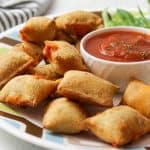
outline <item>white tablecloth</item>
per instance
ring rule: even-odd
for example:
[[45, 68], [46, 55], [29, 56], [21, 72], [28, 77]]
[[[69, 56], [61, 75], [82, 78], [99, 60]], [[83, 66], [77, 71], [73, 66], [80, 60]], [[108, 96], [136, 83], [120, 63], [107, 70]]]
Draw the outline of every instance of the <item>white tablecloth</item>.
[[[114, 8], [134, 8], [138, 6], [145, 9], [149, 7], [146, 0], [53, 0], [51, 5], [47, 13], [57, 13], [69, 11], [77, 9], [96, 9], [111, 8], [109, 7]], [[5, 132], [0, 130], [0, 150], [45, 150], [45, 149], [37, 147], [37, 146], [27, 143], [23, 141], [12, 136]]]

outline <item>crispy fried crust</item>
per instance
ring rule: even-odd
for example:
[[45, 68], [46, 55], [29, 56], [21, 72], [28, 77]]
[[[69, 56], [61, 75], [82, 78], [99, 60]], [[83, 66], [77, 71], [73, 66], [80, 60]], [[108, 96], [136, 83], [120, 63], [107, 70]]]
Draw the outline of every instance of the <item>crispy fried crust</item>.
[[16, 49], [23, 51], [29, 55], [34, 59], [35, 59], [35, 60], [38, 64], [43, 58], [43, 47], [37, 45], [29, 42], [25, 42], [17, 44], [13, 47]]
[[46, 17], [41, 17], [41, 16], [39, 17], [32, 17], [24, 26], [20, 31], [20, 36], [24, 42], [25, 41], [32, 42], [38, 44], [43, 44], [45, 40], [53, 40], [55, 38], [56, 32], [56, 26], [54, 21], [53, 20]]
[[113, 95], [117, 92], [118, 88], [117, 86], [96, 76], [91, 73], [81, 71], [77, 71], [73, 70], [65, 73], [64, 77], [60, 83], [57, 89], [57, 93], [58, 93], [63, 96], [65, 96], [72, 99], [79, 100], [82, 102], [87, 103], [93, 103], [98, 104], [104, 106], [112, 106], [113, 104]]
[[80, 43], [81, 41], [80, 40], [76, 42], [75, 45], [76, 48], [79, 52], [80, 54]]
[[87, 119], [84, 122], [85, 129], [88, 129], [99, 138], [105, 141], [106, 142], [110, 143], [115, 146], [119, 146], [124, 145], [132, 141], [137, 139], [150, 131], [150, 120], [145, 117], [135, 110], [127, 106], [118, 106], [107, 110], [102, 113], [98, 114], [97, 115]]
[[44, 100], [51, 94], [55, 91], [57, 84], [56, 82], [48, 80], [41, 78], [41, 76], [26, 75], [22, 75], [16, 77], [11, 80], [4, 86], [0, 92], [0, 101], [3, 102], [13, 105], [18, 106], [29, 106], [33, 107], [37, 106], [40, 102]]
[[60, 73], [58, 74], [63, 75], [66, 71], [74, 69], [75, 70], [88, 70], [86, 66], [84, 65], [80, 54], [76, 48], [72, 45], [66, 42], [62, 41], [46, 41], [45, 43], [45, 47], [43, 52], [46, 59], [49, 63], [53, 64], [53, 65], [56, 69], [57, 73]]
[[45, 114], [44, 113], [43, 124], [44, 128], [46, 128], [52, 131], [52, 132], [59, 133], [63, 133], [70, 134], [79, 133], [82, 129], [82, 123], [84, 119], [85, 121], [86, 115], [84, 111], [83, 111], [79, 105], [73, 102], [66, 98], [58, 98], [54, 100], [49, 104], [49, 105]]
[[0, 55], [0, 67], [1, 65], [0, 74], [0, 87], [1, 89], [3, 85], [16, 75], [23, 72], [33, 64], [34, 62], [32, 58], [33, 57], [31, 57], [24, 52], [22, 51], [14, 50], [10, 50], [10, 51], [3, 53], [5, 54]]
[[140, 81], [134, 80], [135, 81], [131, 81], [127, 87], [123, 96], [123, 100], [122, 103], [134, 108], [147, 117], [150, 118], [150, 85], [147, 85]]
[[70, 34], [78, 37], [82, 37], [83, 36], [87, 33], [95, 29], [101, 24], [102, 24], [102, 19], [97, 15], [93, 13], [86, 11], [75, 11], [68, 13], [61, 16], [57, 18], [56, 19], [56, 25], [59, 30], [62, 30]]
[[61, 77], [58, 73], [56, 73], [55, 69], [52, 64], [48, 64], [44, 65], [39, 65], [34, 68], [31, 70], [30, 71], [31, 75], [32, 74], [40, 75], [47, 79], [54, 80], [55, 80]]
[[60, 30], [61, 31], [57, 31], [56, 34], [55, 40], [61, 41], [65, 41], [73, 44], [74, 43], [76, 42], [76, 38], [75, 40], [70, 34], [66, 33], [65, 32]]

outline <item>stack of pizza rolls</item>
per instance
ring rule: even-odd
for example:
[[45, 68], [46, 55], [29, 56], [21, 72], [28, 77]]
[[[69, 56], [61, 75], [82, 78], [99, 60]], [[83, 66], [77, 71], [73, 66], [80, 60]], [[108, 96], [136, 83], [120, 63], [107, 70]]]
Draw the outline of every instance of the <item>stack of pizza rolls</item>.
[[[16, 45], [7, 52], [0, 56], [0, 89], [0, 102], [1, 102], [18, 107], [30, 107], [32, 108], [41, 105], [41, 103], [46, 102], [45, 110], [42, 123], [43, 127], [55, 133], [72, 134], [76, 134], [82, 131], [90, 131], [100, 139], [115, 146], [121, 146], [129, 143], [139, 138], [143, 135], [150, 132], [150, 86], [138, 81], [131, 81], [123, 95], [121, 105], [114, 107], [113, 104], [113, 99], [119, 90], [118, 86], [97, 76], [90, 72], [83, 60], [80, 54], [79, 45], [81, 39], [85, 34], [102, 26], [102, 21], [101, 17], [93, 13], [85, 11], [75, 11], [52, 19], [45, 17], [35, 17], [30, 19], [23, 27], [20, 31], [20, 35], [22, 42]], [[90, 116], [88, 111], [84, 109], [83, 105], [90, 105], [106, 108], [104, 112], [99, 112], [93, 116]]]

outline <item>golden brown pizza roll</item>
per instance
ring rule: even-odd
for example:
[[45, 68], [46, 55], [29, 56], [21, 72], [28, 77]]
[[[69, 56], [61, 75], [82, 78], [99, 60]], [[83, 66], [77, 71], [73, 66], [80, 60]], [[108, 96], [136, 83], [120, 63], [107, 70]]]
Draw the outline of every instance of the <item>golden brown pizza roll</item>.
[[96, 29], [99, 29], [104, 28], [104, 24], [103, 23], [99, 25], [98, 25]]
[[56, 31], [56, 27], [55, 22], [51, 19], [47, 17], [44, 17], [40, 16], [38, 17], [34, 17], [29, 20], [20, 31], [20, 35], [23, 41], [34, 42], [32, 43], [40, 44], [44, 43], [45, 40], [53, 40], [55, 37]]
[[75, 43], [76, 39], [75, 39], [68, 34], [63, 31], [57, 31], [56, 35], [55, 40], [61, 41], [65, 41], [71, 43]]
[[31, 57], [24, 52], [23, 51], [19, 51], [15, 49], [11, 49], [13, 50], [10, 50], [0, 55], [0, 68], [1, 66], [0, 71], [0, 88], [13, 77], [18, 74], [22, 73], [23, 72], [33, 64], [34, 62], [32, 58], [33, 57]]
[[54, 100], [53, 100], [49, 105], [45, 114], [44, 113], [43, 124], [44, 128], [48, 129], [55, 133], [59, 133], [70, 134], [79, 133], [82, 129], [82, 123], [84, 119], [85, 121], [86, 115], [82, 109], [81, 109], [79, 105], [73, 102], [66, 98], [58, 98]]
[[147, 117], [150, 118], [150, 85], [147, 85], [140, 81], [134, 80], [135, 81], [131, 81], [128, 85], [123, 96], [123, 101], [122, 103], [134, 108]]
[[63, 78], [58, 86], [57, 91], [57, 93], [61, 95], [72, 99], [79, 100], [82, 102], [88, 103], [92, 103], [99, 104], [103, 106], [112, 106], [113, 104], [113, 97], [116, 92], [117, 92], [118, 88], [117, 86], [111, 83], [96, 76], [91, 73], [81, 71], [77, 71], [73, 70], [65, 73], [64, 78]]
[[56, 18], [55, 22], [56, 20], [56, 25], [59, 30], [62, 30], [72, 35], [76, 36], [80, 38], [86, 34], [87, 33], [97, 28], [97, 26], [101, 24], [102, 23], [102, 19], [97, 15], [93, 13], [86, 11], [72, 11], [74, 12], [67, 13], [57, 18]]
[[34, 107], [44, 100], [51, 94], [55, 91], [57, 84], [55, 81], [48, 80], [44, 79], [40, 76], [32, 75], [19, 75], [21, 76], [17, 76], [11, 80], [4, 86], [0, 92], [0, 101], [6, 103], [17, 106], [27, 106]]
[[124, 145], [137, 139], [150, 131], [150, 120], [145, 117], [137, 111], [127, 106], [117, 106], [107, 110], [102, 113], [98, 114], [97, 115], [92, 117], [85, 120], [84, 123], [85, 128], [91, 130], [91, 132], [104, 141], [110, 143], [115, 146], [119, 146]]
[[82, 41], [78, 40], [80, 41], [77, 41], [75, 45], [76, 49], [80, 52], [80, 42]]
[[30, 73], [43, 76], [44, 78], [52, 80], [55, 80], [61, 77], [58, 73], [55, 72], [55, 67], [54, 69], [53, 65], [49, 64], [45, 64], [47, 65], [39, 65], [34, 68], [31, 70], [30, 69]]
[[43, 47], [37, 45], [29, 42], [24, 42], [17, 44], [13, 47], [16, 49], [21, 50], [25, 52], [29, 55], [36, 60], [37, 63], [41, 61], [43, 57]]
[[66, 71], [71, 70], [87, 70], [86, 66], [83, 63], [81, 56], [76, 48], [72, 45], [64, 41], [46, 41], [45, 43], [45, 47], [43, 51], [45, 58], [47, 61], [55, 66], [57, 73], [61, 74], [62, 76]]

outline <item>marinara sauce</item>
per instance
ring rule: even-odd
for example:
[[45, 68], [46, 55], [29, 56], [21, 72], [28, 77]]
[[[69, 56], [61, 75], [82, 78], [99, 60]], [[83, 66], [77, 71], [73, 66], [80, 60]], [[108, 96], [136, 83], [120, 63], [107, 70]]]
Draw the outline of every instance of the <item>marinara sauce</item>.
[[112, 61], [127, 62], [139, 61], [148, 60], [150, 59], [150, 35], [136, 32], [126, 31], [116, 31], [114, 32], [104, 33], [91, 38], [86, 42], [85, 47], [86, 51], [96, 57], [99, 58]]

